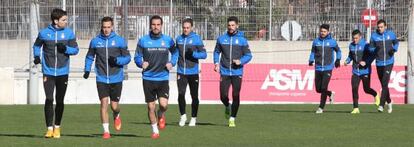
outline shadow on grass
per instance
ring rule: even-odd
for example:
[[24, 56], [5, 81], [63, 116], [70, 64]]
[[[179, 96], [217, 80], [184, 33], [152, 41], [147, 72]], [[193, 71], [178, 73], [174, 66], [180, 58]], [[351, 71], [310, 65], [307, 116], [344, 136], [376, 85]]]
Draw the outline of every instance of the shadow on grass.
[[17, 137], [32, 138], [44, 138], [44, 136], [39, 135], [25, 134], [0, 134], [0, 136], [9, 137]]
[[[197, 125], [202, 126], [223, 126], [218, 124], [207, 122], [197, 122], [196, 125], [197, 127]], [[150, 123], [148, 122], [130, 122], [133, 124], [146, 125], [150, 125]], [[169, 123], [166, 123], [168, 127], [169, 126], [178, 126], [178, 122], [173, 122]], [[185, 124], [188, 125], [188, 123]], [[223, 125], [226, 126], [228, 125]]]
[[[307, 110], [272, 110], [272, 112], [279, 113], [315, 113], [315, 111]], [[336, 110], [326, 110], [322, 113], [349, 113], [352, 111]], [[373, 111], [369, 111], [367, 112], [360, 112], [363, 113], [375, 113], [380, 114], [377, 112]]]

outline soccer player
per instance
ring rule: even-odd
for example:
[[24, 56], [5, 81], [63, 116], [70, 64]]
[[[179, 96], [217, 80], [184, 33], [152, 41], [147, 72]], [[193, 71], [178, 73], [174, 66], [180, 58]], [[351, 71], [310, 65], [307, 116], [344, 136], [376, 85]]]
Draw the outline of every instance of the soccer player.
[[119, 101], [121, 96], [122, 88], [122, 82], [124, 79], [123, 66], [128, 64], [131, 59], [129, 51], [127, 49], [127, 44], [125, 39], [118, 35], [113, 31], [113, 27], [114, 23], [112, 17], [103, 17], [101, 21], [101, 33], [91, 40], [88, 52], [85, 59], [85, 66], [83, 78], [87, 79], [90, 73], [92, 64], [96, 58], [95, 67], [96, 81], [98, 93], [101, 105], [100, 111], [103, 128], [104, 131], [103, 136], [104, 139], [108, 139], [111, 137], [109, 129], [108, 112], [107, 113], [108, 103], [109, 99], [113, 113], [114, 127], [116, 131], [121, 131], [121, 121], [120, 114]]
[[[42, 63], [43, 84], [46, 97], [44, 109], [47, 131], [45, 135], [46, 138], [60, 138], [60, 128], [64, 107], [64, 97], [66, 92], [68, 80], [70, 55], [76, 55], [79, 51], [75, 35], [71, 29], [66, 28], [68, 19], [66, 11], [59, 9], [54, 9], [51, 13], [51, 19], [52, 23], [45, 29], [41, 30], [33, 46], [34, 60], [34, 64]], [[56, 87], [56, 92], [55, 96], [56, 102], [55, 110], [53, 107], [54, 93]]]
[[396, 37], [395, 33], [387, 29], [387, 25], [385, 21], [381, 19], [377, 23], [377, 30], [373, 32], [370, 41], [370, 49], [375, 55], [376, 65], [378, 77], [380, 81], [382, 89], [380, 103], [378, 109], [379, 112], [383, 112], [385, 103], [386, 101], [388, 104], [388, 113], [392, 113], [392, 102], [390, 97], [388, 85], [394, 62], [394, 55], [398, 50], [399, 43]]
[[207, 57], [206, 50], [204, 47], [203, 42], [199, 35], [192, 31], [193, 27], [193, 20], [190, 18], [185, 18], [182, 23], [183, 34], [176, 38], [176, 45], [179, 52], [177, 75], [178, 98], [179, 110], [181, 115], [179, 123], [179, 126], [184, 126], [186, 122], [187, 118], [185, 109], [186, 105], [185, 96], [187, 85], [189, 85], [192, 102], [191, 106], [192, 110], [191, 118], [189, 126], [195, 126], [199, 104], [198, 94], [199, 80], [199, 59], [204, 59]]
[[[240, 92], [242, 84], [243, 66], [247, 64], [252, 58], [252, 56], [247, 40], [244, 36], [243, 32], [238, 30], [239, 25], [239, 21], [237, 17], [232, 16], [227, 19], [227, 32], [224, 34], [218, 37], [215, 49], [214, 50], [214, 62], [215, 66], [214, 71], [219, 72], [220, 74], [220, 98], [225, 107], [225, 115], [226, 119], [229, 119], [229, 127], [235, 127], [235, 120], [239, 108], [240, 100]], [[228, 96], [230, 85], [232, 86], [233, 90], [232, 95], [233, 97], [232, 102], [230, 105]]]
[[[142, 73], [144, 94], [148, 109], [148, 115], [151, 125], [152, 129], [152, 133], [151, 137], [155, 139], [159, 138], [159, 129], [163, 130], [166, 126], [166, 122], [165, 113], [167, 109], [169, 94], [169, 72], [175, 65], [177, 61], [178, 55], [178, 51], [176, 50], [174, 40], [170, 37], [166, 35], [162, 34], [161, 27], [162, 29], [163, 21], [159, 15], [155, 15], [150, 18], [150, 33], [144, 36], [138, 40], [134, 61], [138, 67], [143, 69]], [[156, 99], [159, 103], [159, 109], [158, 113], [156, 113]], [[169, 51], [172, 54], [169, 61]]]
[[358, 107], [358, 103], [359, 95], [358, 93], [360, 81], [362, 81], [363, 85], [364, 92], [373, 96], [375, 100], [375, 104], [378, 106], [380, 101], [379, 96], [376, 91], [371, 88], [370, 84], [371, 64], [374, 58], [372, 54], [369, 50], [369, 44], [365, 40], [365, 39], [361, 37], [361, 32], [358, 30], [354, 30], [352, 33], [353, 42], [350, 43], [349, 48], [349, 53], [347, 58], [344, 64], [346, 67], [352, 60], [352, 76], [351, 80], [353, 100], [353, 107], [352, 114], [357, 114], [361, 112]]
[[[318, 38], [313, 41], [312, 46], [311, 52], [309, 60], [309, 66], [313, 66], [315, 62], [315, 82], [316, 92], [321, 94], [320, 103], [319, 107], [315, 113], [323, 113], [327, 97], [329, 96], [332, 104], [334, 100], [335, 92], [327, 90], [328, 88], [332, 73], [333, 67], [340, 68], [341, 51], [336, 41], [332, 37], [329, 31], [329, 24], [322, 24], [319, 29], [320, 33]], [[336, 56], [335, 54], [336, 51]]]

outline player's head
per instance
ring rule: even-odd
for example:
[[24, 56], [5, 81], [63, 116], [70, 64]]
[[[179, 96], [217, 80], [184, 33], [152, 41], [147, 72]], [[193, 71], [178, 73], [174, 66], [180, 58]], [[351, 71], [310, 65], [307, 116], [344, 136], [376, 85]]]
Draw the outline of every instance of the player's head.
[[329, 28], [331, 27], [327, 24], [323, 24], [319, 27], [319, 31], [320, 33], [319, 34], [321, 38], [325, 38], [329, 33]]
[[56, 9], [58, 8], [54, 9], [53, 9], [51, 13], [51, 18], [52, 24], [59, 28], [63, 28], [67, 26], [67, 21], [68, 17], [67, 16], [67, 12], [61, 9]]
[[109, 36], [113, 30], [113, 24], [114, 26], [113, 18], [106, 16], [107, 17], [103, 17], [101, 21], [101, 31], [104, 35], [105, 36]]
[[361, 34], [360, 30], [357, 29], [352, 32], [352, 37], [353, 43], [357, 44], [357, 42], [358, 44], [361, 38]]
[[386, 32], [384, 31], [387, 29], [387, 25], [385, 20], [381, 19], [379, 21], [378, 19], [377, 26], [377, 31], [380, 33]]
[[190, 18], [184, 18], [186, 19], [182, 20], [182, 24], [183, 34], [185, 35], [189, 35], [191, 33], [193, 25], [193, 20]]
[[239, 22], [238, 18], [234, 16], [232, 16], [228, 18], [227, 21], [227, 25], [228, 33], [231, 34], [232, 34], [237, 31], [237, 30], [239, 26], [238, 24]]
[[161, 33], [161, 29], [163, 24], [163, 22], [162, 18], [158, 15], [155, 15], [151, 17], [150, 20], [150, 28], [152, 33], [157, 35]]

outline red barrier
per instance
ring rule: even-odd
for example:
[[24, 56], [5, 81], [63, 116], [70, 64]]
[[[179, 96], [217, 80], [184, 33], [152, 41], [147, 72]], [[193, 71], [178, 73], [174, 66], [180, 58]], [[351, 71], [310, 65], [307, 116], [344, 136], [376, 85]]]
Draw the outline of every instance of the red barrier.
[[[241, 95], [241, 101], [264, 102], [319, 102], [321, 96], [315, 92], [314, 83], [314, 67], [310, 67], [306, 65], [284, 64], [249, 64], [244, 67], [244, 71]], [[351, 80], [352, 70], [350, 65], [348, 66], [342, 66], [338, 69], [334, 69], [332, 77], [328, 89], [336, 92], [335, 101], [341, 103], [352, 103]], [[206, 63], [201, 64], [201, 100], [215, 100], [219, 101], [219, 74], [213, 71], [214, 64]], [[405, 86], [406, 79], [405, 72], [405, 66], [394, 66], [389, 84], [391, 98], [395, 104], [404, 104], [406, 99]], [[374, 99], [372, 96], [364, 93], [361, 81], [359, 92], [359, 103], [372, 103]], [[381, 88], [376, 71], [375, 65], [373, 67], [373, 72], [371, 75], [371, 87], [378, 92]]]

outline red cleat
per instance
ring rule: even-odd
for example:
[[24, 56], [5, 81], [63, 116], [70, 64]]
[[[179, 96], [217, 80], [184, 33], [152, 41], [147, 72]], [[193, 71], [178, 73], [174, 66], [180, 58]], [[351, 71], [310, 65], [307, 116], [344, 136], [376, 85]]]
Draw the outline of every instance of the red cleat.
[[120, 116], [116, 116], [118, 117], [115, 117], [114, 122], [114, 127], [116, 131], [120, 131], [121, 129], [121, 120]]
[[159, 120], [159, 129], [161, 130], [165, 129], [166, 125], [166, 121], [165, 116], [162, 116]]
[[152, 133], [151, 138], [153, 139], [157, 139], [161, 136], [157, 133]]
[[103, 136], [102, 137], [103, 139], [107, 139], [111, 138], [111, 136], [109, 132], [104, 132]]

